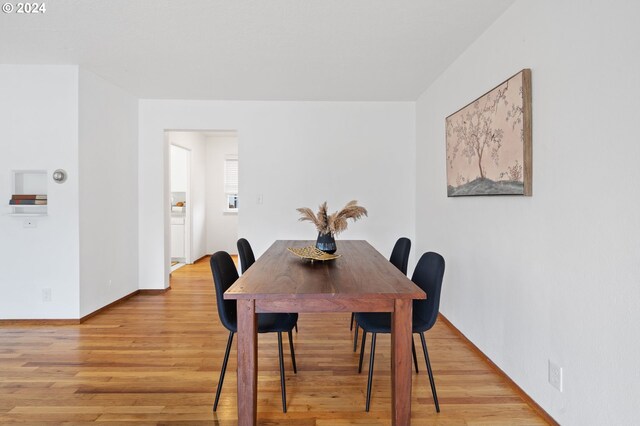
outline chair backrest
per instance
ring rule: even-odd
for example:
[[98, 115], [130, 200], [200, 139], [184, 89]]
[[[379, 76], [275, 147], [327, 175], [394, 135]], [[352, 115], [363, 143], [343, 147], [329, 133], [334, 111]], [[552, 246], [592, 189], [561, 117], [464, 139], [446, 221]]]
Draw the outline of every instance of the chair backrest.
[[395, 244], [390, 257], [390, 262], [400, 270], [403, 274], [407, 275], [407, 270], [409, 255], [411, 247], [411, 242], [408, 238], [402, 237], [397, 240]]
[[216, 295], [218, 314], [223, 325], [229, 330], [235, 332], [237, 329], [237, 304], [235, 300], [225, 300], [223, 296], [224, 292], [239, 278], [237, 270], [232, 258], [227, 252], [219, 251], [212, 255], [210, 259], [210, 265], [213, 277]]
[[240, 258], [241, 270], [243, 275], [247, 269], [255, 262], [255, 257], [253, 251], [249, 242], [244, 238], [240, 238], [237, 242], [238, 253]]
[[427, 300], [414, 300], [413, 306], [414, 314], [414, 326], [416, 323], [416, 317], [420, 319], [419, 323], [423, 326], [423, 332], [429, 329], [435, 324], [439, 310], [440, 297], [445, 267], [445, 260], [440, 254], [432, 252], [428, 252], [423, 254], [417, 264], [412, 277], [412, 281], [422, 289], [427, 295]]

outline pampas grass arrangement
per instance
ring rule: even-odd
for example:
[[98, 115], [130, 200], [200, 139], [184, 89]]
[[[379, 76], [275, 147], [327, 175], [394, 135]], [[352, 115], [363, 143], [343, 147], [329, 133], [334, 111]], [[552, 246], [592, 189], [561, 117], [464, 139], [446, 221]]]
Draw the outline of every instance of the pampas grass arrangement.
[[352, 200], [341, 210], [328, 215], [328, 207], [326, 201], [319, 206], [317, 215], [309, 208], [305, 207], [296, 209], [301, 215], [298, 221], [308, 221], [313, 223], [320, 234], [327, 235], [331, 235], [335, 236], [347, 229], [348, 224], [346, 219], [352, 219], [355, 221], [369, 214], [364, 207], [357, 205], [357, 200]]

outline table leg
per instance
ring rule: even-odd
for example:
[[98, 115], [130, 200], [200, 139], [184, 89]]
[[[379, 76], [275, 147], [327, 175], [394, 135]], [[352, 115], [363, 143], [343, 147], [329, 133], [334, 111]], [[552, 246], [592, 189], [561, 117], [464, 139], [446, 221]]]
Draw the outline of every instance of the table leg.
[[238, 426], [255, 426], [257, 421], [257, 318], [255, 312], [255, 300], [238, 299], [237, 304], [238, 338], [237, 343], [238, 362], [237, 369], [237, 382], [238, 386], [237, 395], [238, 421]]
[[411, 399], [412, 381], [411, 350], [412, 328], [412, 310], [413, 302], [409, 299], [396, 299], [394, 310], [392, 314], [392, 332], [391, 336], [392, 344], [391, 362], [392, 408], [392, 424], [398, 426], [410, 425], [411, 419]]

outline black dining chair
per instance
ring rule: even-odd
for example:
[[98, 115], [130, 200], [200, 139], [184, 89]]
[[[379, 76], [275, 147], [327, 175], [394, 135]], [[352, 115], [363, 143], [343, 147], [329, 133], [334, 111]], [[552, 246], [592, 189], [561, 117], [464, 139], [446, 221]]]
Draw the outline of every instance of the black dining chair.
[[[242, 274], [244, 274], [248, 268], [252, 266], [255, 262], [255, 258], [254, 253], [250, 244], [246, 238], [240, 238], [237, 242], [237, 247], [240, 260], [241, 270]], [[296, 322], [295, 327], [296, 332], [298, 332], [298, 326]]]
[[[403, 274], [407, 274], [408, 261], [411, 247], [411, 240], [405, 237], [401, 237], [396, 242], [393, 248], [390, 258], [390, 262], [400, 270]], [[353, 351], [355, 352], [357, 348], [358, 334], [358, 326], [356, 322], [356, 329], [354, 335], [354, 347]], [[355, 313], [352, 313], [351, 320], [350, 330], [352, 330], [354, 325]], [[413, 347], [414, 357], [414, 362], [415, 360], [415, 347]], [[416, 371], [417, 369], [417, 360], [416, 363]]]
[[238, 253], [240, 258], [241, 272], [244, 274], [249, 267], [252, 266], [255, 261], [255, 257], [253, 251], [249, 242], [244, 238], [240, 238], [237, 242]]
[[[215, 288], [218, 314], [222, 325], [229, 330], [229, 335], [215, 398], [213, 409], [215, 413], [218, 404], [234, 334], [237, 332], [237, 305], [235, 300], [225, 300], [223, 294], [239, 277], [236, 267], [230, 255], [222, 250], [212, 255], [210, 259], [210, 265], [213, 277]], [[276, 313], [262, 313], [257, 315], [257, 333], [263, 333], [276, 332], [278, 336], [280, 375], [283, 412], [286, 412], [286, 395], [282, 340], [282, 332], [288, 333], [292, 364], [294, 373], [297, 373], [294, 349], [292, 339], [292, 331], [298, 319], [298, 314]]]
[[[433, 252], [426, 252], [419, 260], [412, 277], [412, 281], [427, 293], [427, 300], [413, 300], [413, 315], [412, 332], [420, 335], [423, 351], [436, 411], [440, 412], [436, 389], [426, 343], [424, 333], [433, 327], [437, 319], [445, 265], [444, 257]], [[369, 412], [374, 362], [376, 339], [377, 333], [391, 333], [391, 313], [356, 313], [356, 322], [363, 328], [363, 335], [359, 366], [359, 373], [361, 372], [366, 338], [366, 333], [371, 331], [372, 335], [366, 402], [366, 411]], [[414, 351], [414, 363], [415, 361], [415, 349]]]

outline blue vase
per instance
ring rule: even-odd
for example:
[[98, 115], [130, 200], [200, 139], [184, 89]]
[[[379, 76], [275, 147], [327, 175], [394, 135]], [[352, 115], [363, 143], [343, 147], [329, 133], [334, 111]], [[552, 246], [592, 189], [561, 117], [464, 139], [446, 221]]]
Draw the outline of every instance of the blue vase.
[[332, 254], [336, 252], [336, 243], [334, 238], [331, 233], [325, 234], [319, 233], [317, 239], [316, 244], [316, 248], [329, 254]]

